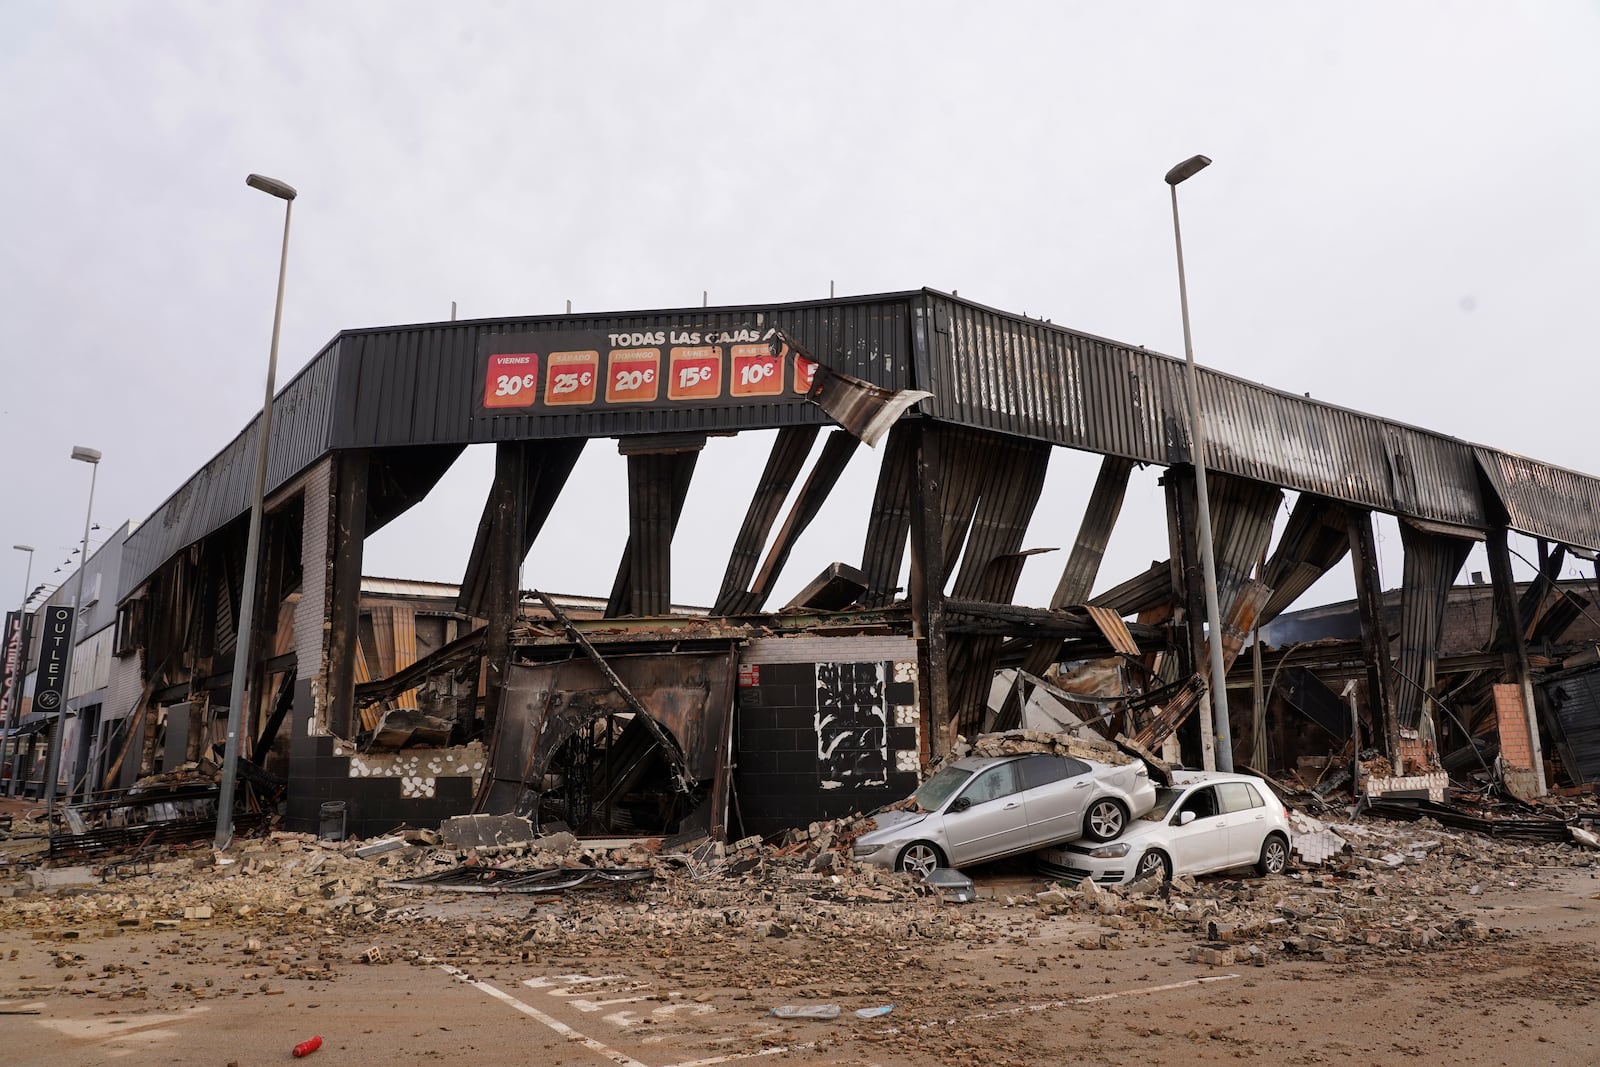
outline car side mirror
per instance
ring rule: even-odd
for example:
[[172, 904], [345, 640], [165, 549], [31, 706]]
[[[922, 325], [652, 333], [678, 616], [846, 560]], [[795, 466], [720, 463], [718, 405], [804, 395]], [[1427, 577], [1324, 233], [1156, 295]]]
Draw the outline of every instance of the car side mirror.
[[950, 804], [949, 811], [952, 813], [957, 813], [965, 811], [971, 807], [972, 803], [970, 798], [964, 796], [956, 799]]
[[1192, 810], [1185, 810], [1180, 813], [1178, 819], [1178, 825], [1185, 826], [1196, 820], [1196, 813]]

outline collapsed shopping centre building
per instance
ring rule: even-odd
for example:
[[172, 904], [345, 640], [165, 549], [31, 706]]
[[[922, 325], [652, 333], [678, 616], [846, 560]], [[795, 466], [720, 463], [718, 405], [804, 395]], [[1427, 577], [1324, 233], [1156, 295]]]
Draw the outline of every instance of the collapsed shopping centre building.
[[[285, 788], [287, 825], [312, 829], [322, 804], [343, 801], [357, 833], [472, 811], [520, 812], [590, 833], [761, 832], [878, 805], [906, 792], [958, 734], [1031, 723], [1038, 713], [1200, 765], [1213, 762], [1194, 469], [1181, 361], [929, 290], [793, 304], [436, 323], [339, 333], [278, 395], [271, 436], [267, 508], [245, 708], [226, 709], [258, 431], [252, 423], [127, 538], [110, 694], [105, 785], [219, 754], [227, 715], [242, 715], [245, 762]], [[1374, 752], [1392, 788], [1426, 788], [1462, 748], [1526, 792], [1600, 778], [1600, 686], [1593, 647], [1570, 639], [1591, 598], [1557, 581], [1565, 554], [1600, 549], [1600, 479], [1202, 370], [1199, 382], [1236, 760], [1269, 772], [1303, 755]], [[586, 447], [626, 456], [629, 536], [608, 597], [585, 601], [519, 588], [519, 572]], [[470, 444], [494, 446], [494, 477], [458, 587], [362, 581], [363, 541], [422, 500]], [[741, 526], [729, 531], [724, 578], [709, 610], [674, 609], [672, 537], [708, 437], [777, 430]], [[772, 601], [785, 562], [865, 438], [883, 453], [864, 543], [784, 605]], [[1059, 531], [1065, 565], [1048, 607], [1013, 604], [1053, 448], [1103, 456], [1077, 528]], [[1104, 590], [1100, 566], [1135, 465], [1162, 467], [1171, 558]], [[1357, 580], [1350, 633], [1296, 637], [1254, 659], [1240, 650], [1347, 557]], [[1464, 650], [1442, 641], [1454, 581], [1475, 542], [1488, 548], [1485, 622]], [[1386, 607], [1376, 568], [1373, 513], [1398, 516], [1405, 552], [1403, 587]], [[1534, 583], [1514, 582], [1507, 530], [1538, 538], [1543, 568]], [[1272, 543], [1286, 490], [1294, 497], [1287, 525]]]

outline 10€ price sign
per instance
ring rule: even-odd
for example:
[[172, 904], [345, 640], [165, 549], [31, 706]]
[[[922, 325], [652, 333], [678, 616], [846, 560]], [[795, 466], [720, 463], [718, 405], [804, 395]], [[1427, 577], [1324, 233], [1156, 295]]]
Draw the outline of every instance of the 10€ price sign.
[[732, 377], [730, 387], [730, 394], [737, 397], [771, 395], [780, 395], [783, 391], [783, 363], [781, 357], [775, 355], [768, 344], [738, 344], [731, 347]]
[[721, 350], [719, 346], [675, 347], [670, 351], [670, 373], [668, 396], [671, 400], [713, 399], [720, 395], [722, 369]]
[[660, 364], [660, 350], [656, 348], [613, 350], [609, 353], [605, 396], [607, 403], [625, 403], [654, 402], [659, 394]]
[[485, 408], [524, 408], [533, 406], [537, 394], [539, 357], [537, 353], [493, 354], [489, 358], [483, 404]]
[[545, 400], [546, 405], [586, 405], [594, 403], [599, 377], [599, 351], [552, 352], [548, 355]]

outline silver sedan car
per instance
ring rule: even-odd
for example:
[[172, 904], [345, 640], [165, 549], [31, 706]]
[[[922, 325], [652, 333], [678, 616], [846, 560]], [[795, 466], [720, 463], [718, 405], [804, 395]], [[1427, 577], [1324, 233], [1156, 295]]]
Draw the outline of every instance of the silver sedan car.
[[852, 852], [856, 860], [925, 875], [938, 867], [958, 867], [1030, 851], [1085, 836], [1098, 842], [1111, 840], [1155, 804], [1156, 791], [1142, 762], [1115, 765], [1035, 752], [1016, 756], [960, 759], [935, 773], [906, 803], [874, 815], [878, 828], [858, 837]]

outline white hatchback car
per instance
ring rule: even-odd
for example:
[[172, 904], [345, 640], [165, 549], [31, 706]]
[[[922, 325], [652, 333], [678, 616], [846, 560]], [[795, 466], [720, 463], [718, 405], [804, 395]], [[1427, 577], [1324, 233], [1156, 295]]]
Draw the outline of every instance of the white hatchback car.
[[1260, 875], [1282, 873], [1287, 867], [1290, 849], [1290, 829], [1284, 804], [1262, 780], [1250, 776], [1215, 772], [1181, 771], [1173, 773], [1173, 786], [1159, 789], [1155, 806], [1113, 841], [1072, 843], [1040, 851], [1040, 867], [1046, 874], [1076, 880], [1091, 878], [1098, 883], [1121, 884], [1153, 876], [1170, 878], [1177, 874], [1197, 875], [1253, 865]]

